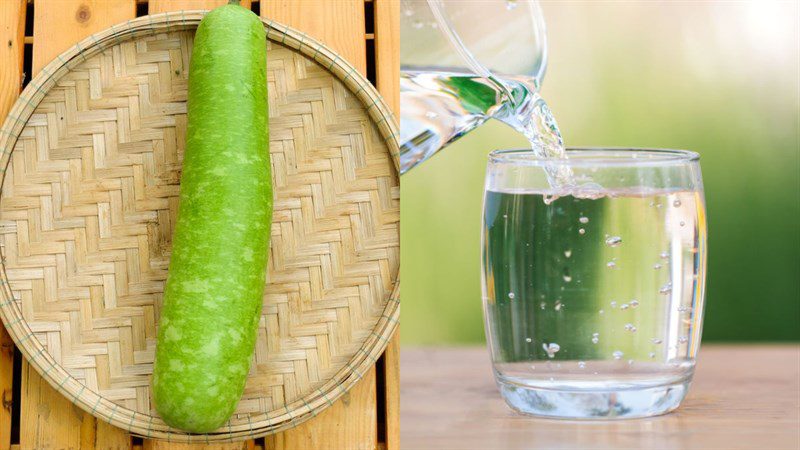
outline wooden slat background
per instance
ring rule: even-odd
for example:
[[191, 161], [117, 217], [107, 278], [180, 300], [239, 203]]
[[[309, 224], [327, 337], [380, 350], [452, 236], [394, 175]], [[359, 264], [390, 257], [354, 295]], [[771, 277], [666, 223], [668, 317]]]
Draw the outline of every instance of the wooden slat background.
[[[0, 388], [2, 392], [2, 408], [0, 412], [0, 449], [53, 449], [70, 448], [93, 449], [202, 449], [217, 450], [250, 449], [288, 450], [313, 449], [380, 449], [395, 450], [399, 448], [399, 340], [395, 335], [378, 365], [370, 370], [359, 384], [319, 416], [293, 429], [269, 437], [232, 444], [203, 445], [177, 444], [133, 438], [123, 431], [96, 419], [73, 405], [54, 390], [23, 360], [19, 369], [19, 403], [13, 402], [14, 354], [13, 343], [4, 328], [0, 326]], [[209, 9], [228, 2], [221, 0], [0, 0], [0, 119], [4, 118], [22, 88], [24, 44], [32, 44], [31, 71], [34, 75], [49, 61], [79, 40], [109, 26], [135, 17], [145, 11], [151, 14], [182, 9]], [[397, 116], [399, 112], [399, 0], [242, 0], [243, 5], [260, 11], [261, 16], [286, 24], [309, 34], [335, 50], [365, 75], [368, 71], [368, 39], [374, 40], [375, 65], [372, 69], [377, 87]], [[26, 13], [32, 9], [33, 36], [25, 36]], [[12, 420], [15, 414], [19, 415], [18, 442], [12, 442]], [[367, 16], [374, 20], [374, 33], [366, 33]]]

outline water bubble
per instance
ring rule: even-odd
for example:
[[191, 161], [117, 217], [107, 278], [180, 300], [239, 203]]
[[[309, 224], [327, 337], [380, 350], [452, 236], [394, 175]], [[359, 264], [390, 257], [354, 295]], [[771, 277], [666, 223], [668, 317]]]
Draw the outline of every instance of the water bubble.
[[572, 281], [572, 277], [568, 274], [564, 274], [563, 276], [563, 280], [566, 282], [570, 282]]
[[543, 348], [546, 352], [549, 358], [554, 358], [555, 354], [560, 350], [560, 346], [556, 343], [543, 343], [542, 346]]
[[507, 217], [507, 214], [504, 214], [503, 217], [505, 219], [507, 219], [508, 215]]
[[657, 263], [655, 265], [654, 263], [653, 269], [656, 270], [660, 270], [662, 267], [662, 265]]
[[564, 253], [564, 254], [566, 258], [570, 258], [572, 254], [572, 251], [570, 250], [566, 250]]
[[434, 29], [438, 29], [438, 23], [434, 21], [430, 21], [432, 22], [429, 22], [429, 26]]
[[600, 315], [603, 315], [604, 314], [604, 310], [602, 309], [600, 309], [599, 312]]
[[613, 352], [612, 355], [615, 360], [620, 360], [624, 355], [625, 354], [621, 351], [617, 350]]
[[653, 201], [652, 200], [649, 204], [650, 207], [654, 207], [655, 206], [655, 202]]
[[656, 203], [656, 208], [661, 208], [662, 206], [662, 204], [658, 203], [657, 205]]
[[637, 329], [633, 324], [629, 323], [628, 323], [624, 325], [624, 329], [627, 331], [634, 333], [638, 330]]
[[668, 260], [670, 256], [668, 252], [664, 251], [665, 252], [661, 252], [659, 256], [660, 256], [661, 259]]
[[545, 302], [541, 302], [540, 304], [540, 308], [541, 310], [545, 310], [546, 308], [546, 304]]
[[560, 301], [556, 301], [555, 305], [554, 306], [555, 311], [560, 311], [562, 309], [563, 305]]
[[528, 343], [531, 343], [532, 342], [532, 338], [529, 337], [524, 340]]
[[681, 343], [686, 343], [688, 341], [688, 337], [684, 336], [682, 336], [677, 340]]
[[426, 112], [425, 116], [430, 119], [434, 119], [438, 117], [439, 115], [436, 113], [432, 111], [427, 111], [429, 112]]
[[597, 344], [599, 341], [599, 333], [593, 333], [592, 336], [591, 340], [593, 344]]
[[620, 305], [620, 309], [623, 310], [627, 310], [629, 308], [629, 304], [625, 303], [624, 303]]
[[617, 236], [609, 236], [605, 241], [606, 245], [610, 246], [611, 247], [617, 247], [621, 245], [622, 241], [621, 237]]
[[682, 313], [687, 312], [691, 312], [692, 310], [692, 308], [687, 306], [679, 306], [677, 309], [677, 311]]
[[415, 13], [413, 9], [409, 8], [403, 11], [403, 13], [406, 17], [410, 17], [414, 15]]
[[543, 201], [546, 205], [550, 205], [553, 202], [559, 198], [559, 196], [557, 195], [544, 195], [543, 197]]
[[579, 361], [578, 363], [578, 367], [581, 369], [584, 369], [586, 365], [587, 364], [583, 361]]
[[634, 364], [634, 360], [633, 359], [629, 359], [628, 362], [628, 364], [629, 366]]
[[676, 207], [680, 207], [681, 205], [681, 201], [678, 199], [677, 199], [673, 201], [673, 206]]
[[508, 298], [513, 300], [515, 298], [515, 294], [513, 292], [509, 292], [508, 294]]
[[606, 266], [611, 269], [617, 268], [616, 267], [616, 263], [614, 261], [610, 261], [606, 263]]
[[584, 235], [586, 231], [585, 230], [584, 228], [581, 228], [578, 230], [579, 234]]
[[672, 291], [672, 283], [668, 282], [660, 288], [659, 293], [663, 295], [669, 295]]
[[518, 5], [518, 4], [517, 0], [507, 0], [506, 3], [506, 9], [510, 11], [510, 10], [514, 10]]
[[656, 354], [655, 352], [651, 352], [650, 351], [649, 356], [651, 359], [655, 358]]
[[662, 343], [663, 341], [661, 339], [657, 338], [651, 338], [651, 342], [656, 345], [658, 345]]
[[424, 25], [422, 21], [420, 20], [414, 20], [412, 23], [412, 27], [416, 29], [420, 29], [423, 28]]
[[610, 304], [611, 308], [616, 308], [617, 304], [617, 302], [615, 301], [611, 301]]
[[631, 308], [635, 308], [639, 306], [639, 302], [637, 300], [633, 300], [629, 303]]
[[682, 228], [683, 227], [685, 226], [685, 222], [684, 221], [680, 221], [679, 224]]
[[589, 218], [584, 216], [583, 216], [579, 218], [579, 222], [583, 224], [587, 224], [589, 222]]

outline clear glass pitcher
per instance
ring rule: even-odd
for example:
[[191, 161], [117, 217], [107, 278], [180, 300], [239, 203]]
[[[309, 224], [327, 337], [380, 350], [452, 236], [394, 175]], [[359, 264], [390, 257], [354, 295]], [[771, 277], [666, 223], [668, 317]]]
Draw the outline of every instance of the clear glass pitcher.
[[401, 174], [433, 155], [440, 149], [493, 116], [519, 129], [516, 118], [525, 115], [528, 109], [546, 107], [537, 95], [538, 88], [545, 71], [547, 58], [544, 20], [538, 2], [531, 0], [402, 0], [401, 10]]

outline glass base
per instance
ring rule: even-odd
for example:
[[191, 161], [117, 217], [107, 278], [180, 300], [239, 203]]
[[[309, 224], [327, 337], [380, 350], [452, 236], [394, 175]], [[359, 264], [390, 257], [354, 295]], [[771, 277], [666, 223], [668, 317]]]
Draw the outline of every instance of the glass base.
[[676, 409], [684, 398], [688, 390], [690, 379], [680, 382], [666, 385], [603, 391], [567, 390], [534, 387], [527, 385], [521, 385], [498, 379], [497, 384], [506, 403], [516, 411], [524, 414], [559, 419], [572, 419], [607, 420], [649, 417], [668, 413]]

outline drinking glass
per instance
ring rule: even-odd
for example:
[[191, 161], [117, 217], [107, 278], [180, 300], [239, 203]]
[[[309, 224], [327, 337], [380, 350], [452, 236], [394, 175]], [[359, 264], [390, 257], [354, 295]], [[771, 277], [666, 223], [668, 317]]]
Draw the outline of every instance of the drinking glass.
[[[689, 151], [644, 149], [586, 149], [568, 149], [566, 159], [540, 159], [530, 149], [497, 151], [490, 153], [485, 186], [482, 244], [482, 284], [486, 334], [497, 384], [508, 406], [523, 413], [560, 418], [600, 419], [645, 417], [666, 413], [678, 407], [689, 387], [700, 342], [703, 312], [706, 258], [706, 215], [698, 154]], [[573, 172], [573, 184], [551, 187], [546, 173], [567, 168]]]

